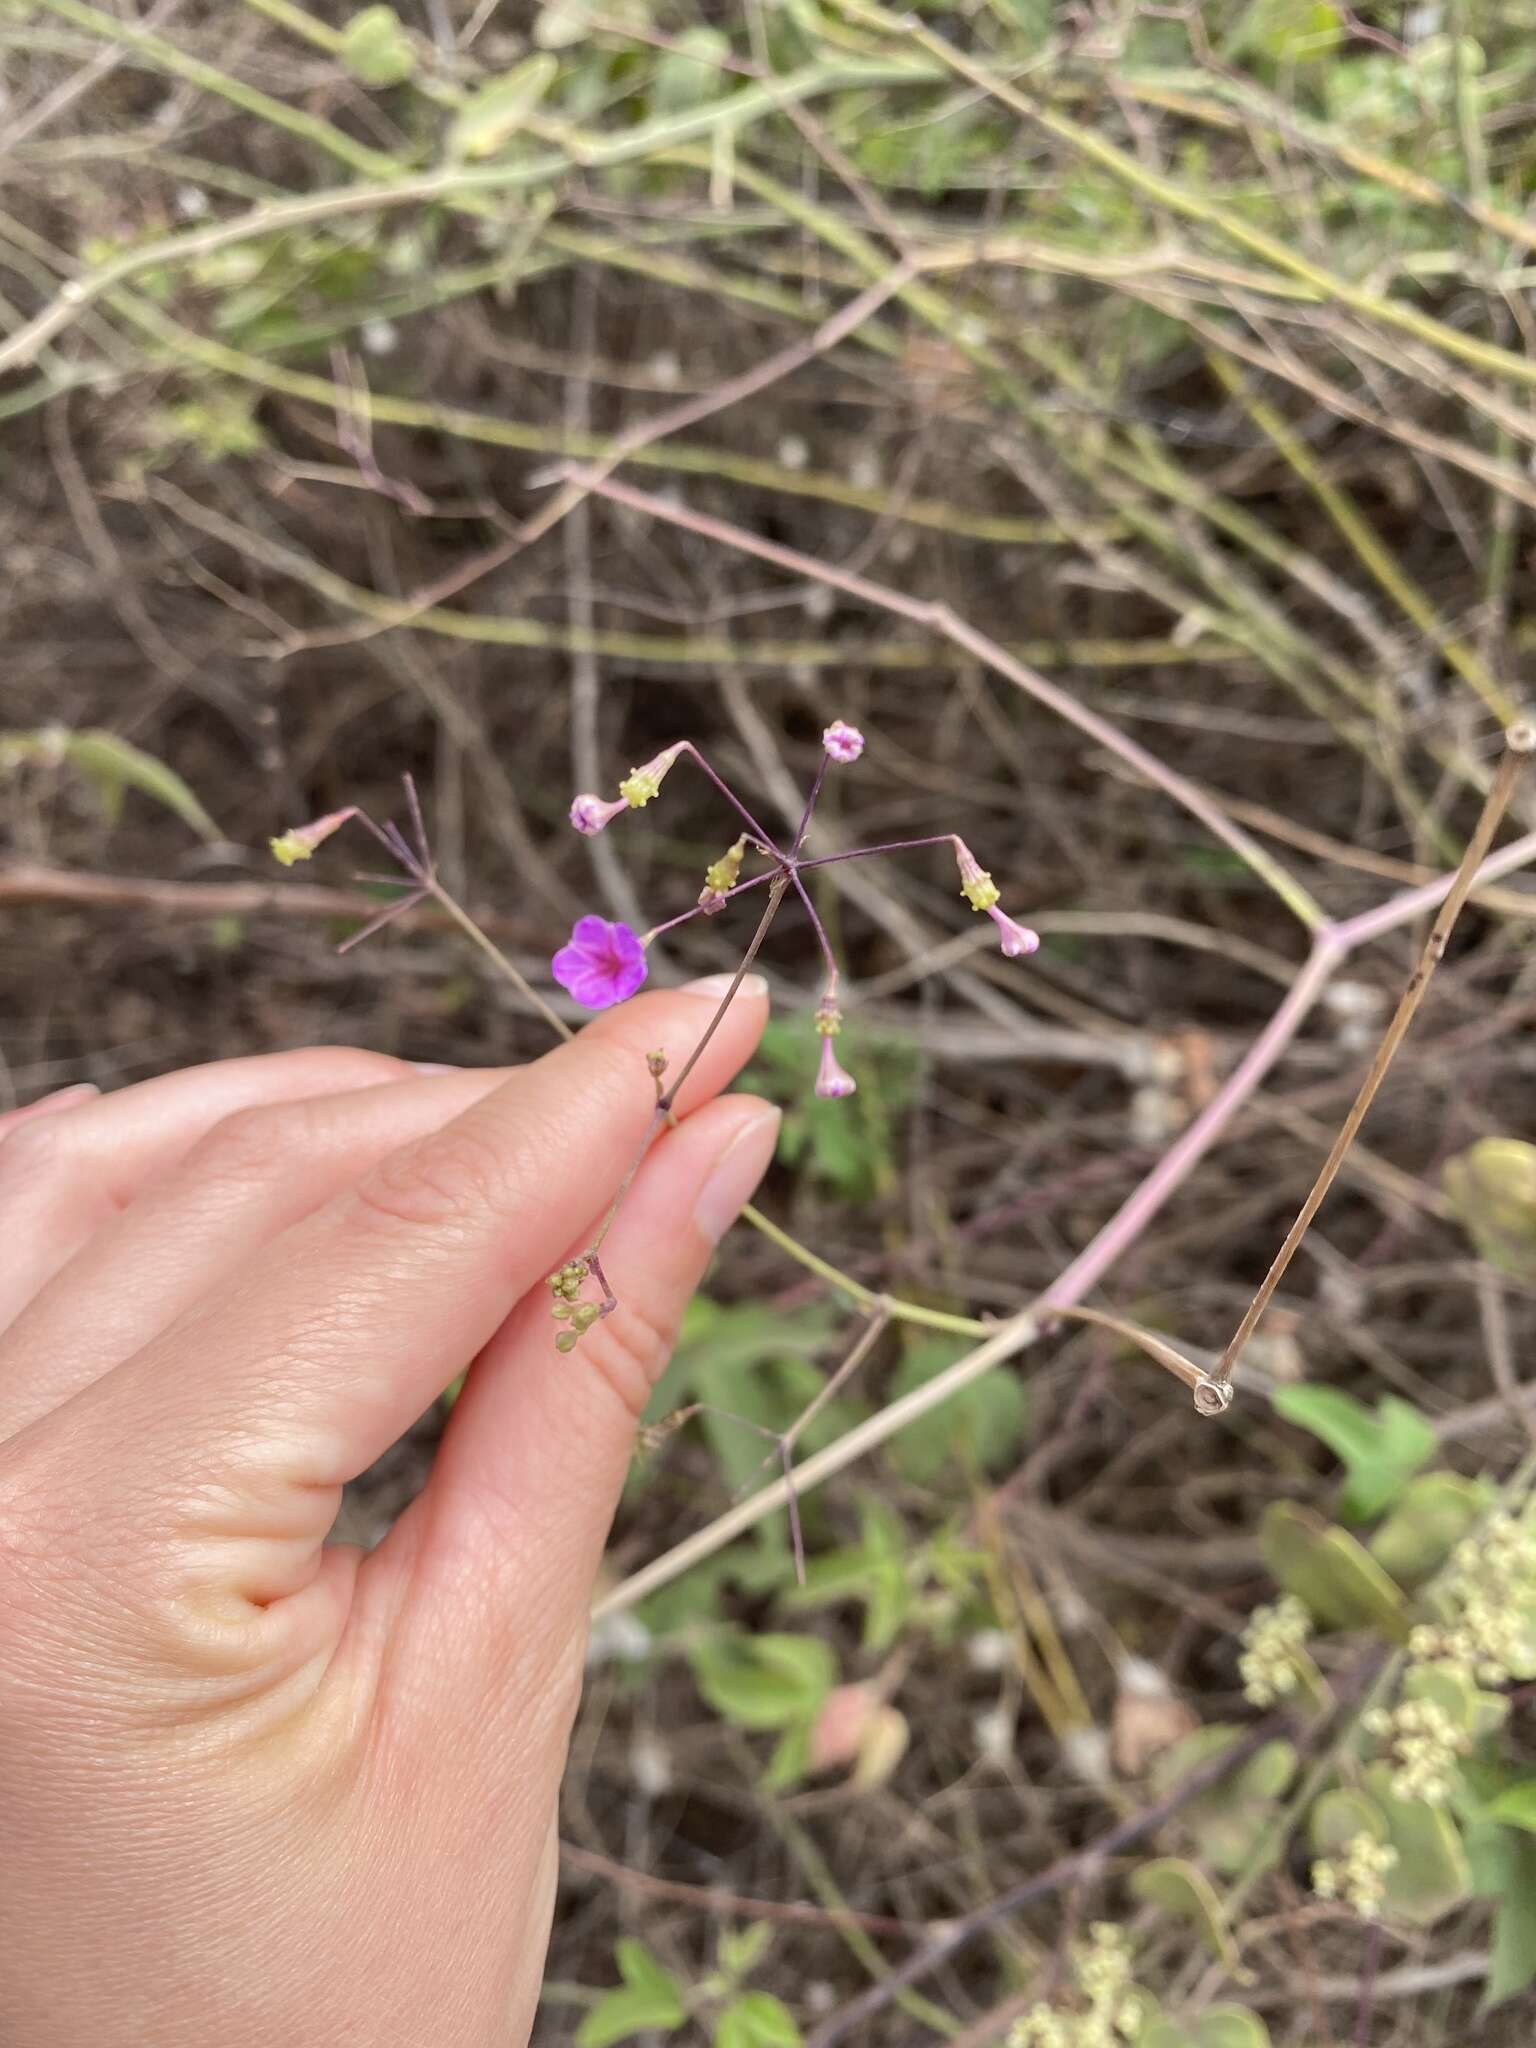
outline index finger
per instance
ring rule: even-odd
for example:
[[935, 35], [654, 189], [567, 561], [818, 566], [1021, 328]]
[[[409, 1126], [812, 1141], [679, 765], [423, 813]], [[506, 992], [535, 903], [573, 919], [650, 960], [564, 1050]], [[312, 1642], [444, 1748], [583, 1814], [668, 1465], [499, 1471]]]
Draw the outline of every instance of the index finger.
[[[569, 1044], [524, 1068], [450, 1124], [392, 1154], [342, 1196], [275, 1240], [260, 1271], [232, 1274], [221, 1291], [54, 1415], [55, 1424], [156, 1437], [133, 1461], [152, 1485], [162, 1518], [171, 1474], [184, 1475], [201, 1533], [247, 1538], [281, 1530], [288, 1566], [264, 1597], [287, 1590], [326, 1532], [335, 1502], [326, 1494], [366, 1467], [422, 1413], [615, 1194], [655, 1118], [655, 1090], [646, 1055], [661, 1049], [676, 1073], [703, 1035], [721, 997], [681, 991], [643, 996], [598, 1021]], [[745, 982], [684, 1088], [677, 1110], [685, 1114], [720, 1091], [753, 1051], [766, 1017], [766, 988]], [[551, 1370], [581, 1369], [555, 1353], [551, 1325]], [[209, 1528], [209, 1494], [217, 1488], [219, 1528]]]

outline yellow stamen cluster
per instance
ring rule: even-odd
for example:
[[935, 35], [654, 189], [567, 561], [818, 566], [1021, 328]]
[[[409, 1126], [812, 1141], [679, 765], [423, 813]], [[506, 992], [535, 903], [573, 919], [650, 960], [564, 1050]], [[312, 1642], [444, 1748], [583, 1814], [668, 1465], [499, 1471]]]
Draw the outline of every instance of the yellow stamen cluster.
[[976, 912], [984, 912], [995, 906], [1000, 900], [1000, 891], [989, 872], [979, 869], [962, 880], [961, 894]]

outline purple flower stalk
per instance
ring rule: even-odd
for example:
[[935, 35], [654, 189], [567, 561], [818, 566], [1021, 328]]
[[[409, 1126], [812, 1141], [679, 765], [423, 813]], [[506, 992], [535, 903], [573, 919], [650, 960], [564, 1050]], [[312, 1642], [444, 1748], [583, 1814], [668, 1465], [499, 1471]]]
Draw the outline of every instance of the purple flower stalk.
[[633, 996], [647, 978], [648, 968], [642, 941], [628, 925], [589, 914], [575, 922], [569, 943], [554, 954], [550, 967], [555, 979], [581, 1006], [595, 1011], [611, 1007]]
[[818, 1076], [815, 1086], [816, 1096], [826, 1099], [840, 1099], [853, 1095], [858, 1087], [855, 1079], [843, 1068], [836, 1055], [831, 1034], [822, 1037], [822, 1046]]
[[828, 726], [823, 733], [823, 746], [828, 757], [835, 762], [846, 765], [857, 761], [863, 750], [865, 742], [861, 731], [839, 719]]

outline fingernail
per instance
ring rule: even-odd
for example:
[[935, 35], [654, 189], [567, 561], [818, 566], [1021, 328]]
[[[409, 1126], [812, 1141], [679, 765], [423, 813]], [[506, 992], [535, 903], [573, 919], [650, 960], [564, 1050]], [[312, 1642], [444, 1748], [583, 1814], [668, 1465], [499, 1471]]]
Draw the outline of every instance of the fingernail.
[[[684, 983], [681, 992], [719, 1001], [731, 992], [737, 978], [731, 973], [720, 973]], [[749, 972], [741, 980], [736, 990], [737, 996], [756, 1000], [768, 996], [768, 985], [763, 976]]]
[[438, 1075], [462, 1071], [457, 1066], [446, 1063], [420, 1062], [409, 1063], [418, 1074], [425, 1075]]
[[696, 1201], [693, 1220], [710, 1243], [718, 1243], [754, 1193], [774, 1155], [781, 1119], [779, 1109], [762, 1103], [756, 1116], [741, 1129], [716, 1161]]
[[20, 1125], [84, 1103], [99, 1097], [102, 1091], [97, 1084], [87, 1082], [69, 1085], [5, 1115], [0, 1117], [0, 1136]]

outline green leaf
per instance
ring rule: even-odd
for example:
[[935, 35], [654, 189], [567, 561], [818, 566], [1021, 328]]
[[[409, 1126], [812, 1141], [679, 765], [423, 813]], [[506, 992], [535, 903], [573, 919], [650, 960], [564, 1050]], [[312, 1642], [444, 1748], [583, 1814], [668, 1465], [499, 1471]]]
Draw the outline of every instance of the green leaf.
[[891, 1646], [911, 1610], [914, 1591], [912, 1568], [915, 1554], [904, 1522], [888, 1504], [870, 1492], [861, 1501], [861, 1543], [818, 1556], [807, 1565], [804, 1584], [787, 1590], [783, 1605], [792, 1609], [818, 1609], [848, 1601], [862, 1604], [865, 1609], [863, 1648], [877, 1652]]
[[1341, 36], [1341, 20], [1337, 9], [1326, 0], [1251, 0], [1227, 46], [1227, 54], [1253, 57], [1288, 66], [1316, 62], [1329, 56]]
[[718, 1939], [717, 1958], [720, 1969], [735, 1981], [748, 1976], [764, 1958], [771, 1944], [774, 1929], [766, 1923], [760, 1922], [742, 1929], [722, 1931]]
[[1321, 1858], [1333, 1856], [1362, 1833], [1379, 1842], [1388, 1839], [1387, 1822], [1379, 1806], [1360, 1792], [1351, 1788], [1336, 1788], [1322, 1794], [1314, 1803], [1309, 1820], [1309, 1834], [1314, 1856]]
[[1467, 1673], [1445, 1662], [1410, 1666], [1401, 1688], [1404, 1698], [1429, 1702], [1439, 1708], [1457, 1729], [1476, 1739], [1490, 1733], [1505, 1721], [1510, 1707], [1504, 1695], [1479, 1688]]
[[1193, 1924], [1212, 1953], [1231, 1976], [1240, 1970], [1239, 1956], [1227, 1927], [1221, 1903], [1208, 1878], [1197, 1866], [1183, 1859], [1171, 1857], [1152, 1860], [1135, 1871], [1130, 1879], [1130, 1889], [1136, 1897]]
[[91, 785], [103, 815], [110, 824], [119, 817], [125, 792], [131, 788], [166, 807], [209, 843], [221, 842], [223, 835], [186, 782], [164, 763], [109, 731], [94, 728], [77, 731], [52, 728], [34, 732], [0, 733], [0, 774], [29, 760], [49, 765], [68, 764]]
[[479, 89], [465, 100], [449, 130], [445, 149], [451, 159], [479, 159], [494, 155], [510, 141], [545, 96], [559, 69], [558, 58], [541, 51]]
[[1261, 2018], [1245, 2007], [1233, 2003], [1209, 2007], [1194, 2024], [1191, 2037], [1196, 2048], [1270, 2048], [1270, 2032]]
[[1519, 1829], [1536, 1833], [1536, 1775], [1519, 1780], [1508, 1786], [1493, 1799], [1484, 1810], [1485, 1818]]
[[1401, 1800], [1391, 1790], [1392, 1766], [1376, 1762], [1365, 1770], [1365, 1785], [1386, 1823], [1388, 1838], [1398, 1858], [1385, 1877], [1384, 1910], [1389, 1917], [1425, 1927], [1463, 1903], [1471, 1894], [1471, 1873], [1464, 1844], [1453, 1819], [1445, 1809], [1414, 1800]]
[[416, 68], [416, 49], [392, 5], [373, 5], [354, 14], [341, 31], [340, 55], [344, 64], [353, 77], [366, 86], [381, 88], [401, 83], [412, 75]]
[[[834, 1323], [831, 1314], [820, 1307], [787, 1315], [750, 1303], [726, 1307], [702, 1299], [689, 1306], [675, 1355], [646, 1412], [646, 1422], [654, 1423], [691, 1400], [706, 1408], [697, 1421], [719, 1466], [723, 1483], [734, 1493], [777, 1471], [776, 1437], [808, 1406], [825, 1381], [814, 1361], [826, 1347]], [[846, 1401], [834, 1400], [817, 1416], [798, 1441], [802, 1454], [819, 1448], [858, 1417]]]
[[1411, 1588], [1420, 1584], [1442, 1568], [1455, 1546], [1491, 1508], [1496, 1492], [1489, 1482], [1448, 1472], [1430, 1472], [1411, 1479], [1395, 1508], [1376, 1530], [1368, 1546], [1373, 1557], [1397, 1583]]
[[[1180, 1818], [1197, 1843], [1202, 1859], [1227, 1873], [1245, 1866], [1263, 1829], [1271, 1822], [1296, 1769], [1296, 1751], [1290, 1743], [1279, 1739], [1266, 1743], [1235, 1772], [1186, 1802]], [[1159, 1797], [1170, 1793], [1182, 1781], [1246, 1738], [1246, 1730], [1227, 1724], [1209, 1724], [1160, 1754], [1151, 1765], [1152, 1784]], [[1269, 1861], [1278, 1859], [1281, 1843], [1276, 1837]]]
[[713, 2048], [800, 2048], [802, 2035], [792, 2015], [779, 1999], [765, 1992], [748, 1992], [736, 1999], [724, 2010], [716, 2024]]
[[835, 1681], [836, 1667], [832, 1649], [818, 1637], [769, 1633], [749, 1636], [735, 1631], [723, 1631], [692, 1646], [689, 1657], [700, 1692], [715, 1711], [735, 1726], [750, 1730], [773, 1730], [811, 1721]]
[[605, 1994], [586, 2015], [576, 2035], [576, 2048], [603, 2048], [641, 2032], [658, 2029], [673, 2030], [682, 2025], [686, 2016], [679, 1982], [639, 1941], [624, 1939], [616, 1945], [615, 1958], [624, 1986]]
[[1370, 1554], [1350, 1534], [1291, 1502], [1279, 1501], [1267, 1508], [1261, 1525], [1260, 1546], [1267, 1565], [1280, 1586], [1300, 1599], [1322, 1626], [1342, 1629], [1375, 1628], [1397, 1643], [1406, 1640], [1408, 1626], [1403, 1594]]
[[[1022, 1382], [1016, 1373], [1006, 1368], [989, 1373], [952, 1396], [926, 1418], [921, 1426], [900, 1434], [886, 1450], [888, 1461], [903, 1478], [925, 1487], [935, 1486], [948, 1472], [959, 1478], [1012, 1466], [1026, 1430], [1028, 1405]], [[938, 1377], [963, 1354], [964, 1346], [939, 1337], [916, 1342], [907, 1349], [892, 1379], [888, 1397], [893, 1401]]]
[[1489, 1973], [1481, 2009], [1485, 2011], [1527, 1989], [1536, 1979], [1536, 1840], [1526, 1833], [1503, 1829], [1504, 1867], [1502, 1882], [1498, 1885]]
[[1374, 1418], [1359, 1400], [1340, 1389], [1312, 1384], [1278, 1387], [1272, 1395], [1272, 1406], [1286, 1419], [1315, 1435], [1345, 1464], [1349, 1476], [1340, 1497], [1340, 1512], [1348, 1522], [1372, 1520], [1396, 1501], [1411, 1478], [1435, 1453], [1438, 1442], [1428, 1422], [1408, 1403], [1390, 1395], [1379, 1401]]
[[681, 112], [721, 96], [722, 90], [731, 80], [731, 74], [721, 68], [732, 52], [729, 38], [715, 28], [694, 25], [675, 37], [669, 50], [656, 62], [651, 95], [652, 112], [659, 115]]

